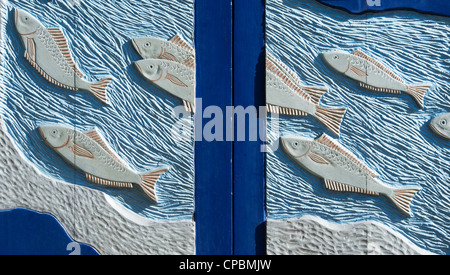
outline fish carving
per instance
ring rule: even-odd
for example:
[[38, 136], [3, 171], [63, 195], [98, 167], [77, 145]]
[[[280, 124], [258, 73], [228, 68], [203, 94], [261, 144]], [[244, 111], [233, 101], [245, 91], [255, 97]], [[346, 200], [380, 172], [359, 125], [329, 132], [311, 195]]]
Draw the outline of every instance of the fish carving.
[[396, 206], [408, 215], [411, 215], [410, 206], [411, 201], [420, 188], [415, 186], [405, 186], [401, 188], [397, 188], [386, 184], [380, 181], [377, 174], [361, 161], [352, 153], [326, 134], [324, 134], [316, 139], [307, 138], [296, 136], [283, 136], [281, 139], [283, 148], [294, 161], [309, 172], [324, 179], [326, 188], [331, 190], [345, 192], [354, 192], [371, 195], [384, 195], [393, 201]]
[[348, 53], [343, 51], [335, 51], [323, 53], [322, 56], [326, 64], [338, 72], [343, 74], [348, 77], [359, 82], [362, 87], [379, 92], [399, 94], [399, 93], [404, 92], [412, 96], [417, 102], [422, 109], [424, 106], [424, 98], [427, 91], [431, 86], [426, 84], [418, 85], [412, 85], [406, 84], [404, 80], [378, 61], [359, 50], [357, 50], [352, 53]]
[[88, 181], [110, 187], [131, 189], [137, 186], [142, 189], [147, 196], [152, 200], [157, 202], [155, 187], [157, 181], [162, 174], [170, 169], [166, 167], [162, 167], [148, 172], [142, 173], [137, 172], [130, 168], [128, 164], [117, 155], [111, 148], [97, 129], [86, 132], [81, 132], [69, 127], [58, 125], [39, 126], [39, 131], [42, 137], [50, 147], [58, 153], [62, 158], [75, 167], [84, 172]]
[[444, 138], [449, 139], [450, 139], [450, 113], [443, 113], [445, 114], [440, 114], [431, 120], [430, 124], [429, 124], [431, 129], [438, 135]]
[[328, 88], [321, 87], [312, 87], [302, 86], [299, 82], [298, 76], [279, 61], [275, 59], [272, 55], [268, 54], [266, 61], [266, 100], [268, 111], [272, 113], [278, 113], [284, 115], [288, 115], [303, 116], [312, 115], [320, 121], [336, 134], [339, 136], [341, 124], [346, 112], [347, 108], [331, 108], [319, 106], [319, 101]]
[[153, 37], [144, 37], [132, 39], [132, 43], [135, 49], [143, 59], [163, 59], [180, 63], [190, 68], [195, 69], [195, 56], [194, 49], [181, 37], [182, 36], [178, 34], [169, 40]]
[[15, 25], [25, 48], [25, 57], [32, 66], [46, 79], [50, 82], [58, 86], [71, 91], [75, 91], [78, 89], [88, 91], [103, 103], [108, 104], [108, 100], [106, 92], [108, 86], [113, 78], [106, 78], [96, 83], [92, 83], [82, 78], [83, 74], [76, 65], [69, 49], [67, 40], [61, 29], [57, 28], [46, 28], [34, 17], [27, 12], [19, 9], [15, 9]]
[[145, 78], [160, 88], [183, 100], [185, 108], [188, 112], [194, 113], [195, 109], [195, 72], [193, 69], [174, 61], [159, 59], [145, 59], [135, 62], [135, 65], [144, 78]]

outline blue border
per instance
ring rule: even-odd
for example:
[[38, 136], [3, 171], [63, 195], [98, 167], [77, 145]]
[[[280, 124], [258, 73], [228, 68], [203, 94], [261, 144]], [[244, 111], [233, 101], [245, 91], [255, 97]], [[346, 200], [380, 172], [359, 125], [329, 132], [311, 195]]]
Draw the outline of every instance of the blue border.
[[450, 1], [444, 0], [379, 0], [379, 2], [375, 2], [374, 0], [369, 0], [374, 4], [369, 5], [367, 0], [315, 0], [326, 5], [343, 9], [351, 13], [360, 14], [369, 11], [405, 10], [413, 10], [419, 12], [435, 14], [445, 16], [450, 16]]
[[[31, 210], [23, 209], [16, 209], [0, 212], [0, 255], [69, 255], [75, 251], [69, 245], [70, 243], [74, 242], [69, 236], [57, 220], [51, 214], [39, 213]], [[99, 255], [91, 246], [83, 244], [79, 244], [79, 250], [77, 255]]]
[[[209, 142], [201, 139], [202, 129], [212, 119], [202, 119], [204, 109], [209, 106], [219, 106], [225, 115], [227, 106], [232, 106], [232, 2], [228, 0], [195, 0], [195, 30], [194, 34], [196, 55], [196, 97], [202, 99], [202, 107], [197, 100], [196, 106], [195, 123], [195, 211], [196, 233], [196, 254], [201, 255], [233, 255], [232, 212], [232, 163], [233, 159], [232, 150], [232, 142], [218, 141]], [[230, 119], [224, 116], [223, 125]]]
[[[265, 154], [260, 150], [263, 143], [258, 137], [258, 141], [249, 141], [248, 131], [246, 131], [246, 141], [234, 141], [234, 148], [234, 236], [234, 255], [266, 255], [265, 175]], [[234, 84], [234, 106], [241, 106], [245, 108], [252, 106], [258, 107], [265, 106], [265, 0], [248, 0], [246, 1], [234, 1], [234, 62], [233, 66]], [[265, 113], [258, 114], [260, 122], [266, 120]], [[249, 129], [249, 120], [246, 120], [246, 128]], [[265, 129], [256, 129], [260, 131], [265, 133]], [[237, 129], [235, 124], [236, 132], [243, 129]]]

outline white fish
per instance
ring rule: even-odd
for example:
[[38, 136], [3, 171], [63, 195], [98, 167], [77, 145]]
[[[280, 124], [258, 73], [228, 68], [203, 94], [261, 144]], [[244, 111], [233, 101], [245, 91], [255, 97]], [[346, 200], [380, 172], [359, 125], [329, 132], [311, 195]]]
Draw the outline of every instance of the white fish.
[[136, 67], [144, 77], [162, 89], [183, 100], [186, 110], [193, 113], [195, 110], [195, 71], [192, 69], [174, 61], [158, 59], [144, 59], [139, 61], [135, 62]]
[[146, 195], [156, 202], [157, 200], [155, 189], [156, 182], [163, 173], [169, 170], [166, 166], [146, 173], [139, 173], [133, 170], [115, 153], [112, 150], [103, 137], [96, 129], [91, 131], [85, 132], [76, 131], [72, 128], [59, 125], [48, 125], [39, 127], [40, 134], [49, 146], [53, 149], [69, 163], [75, 167], [86, 173], [87, 180], [99, 184], [111, 187], [122, 188], [132, 188], [137, 185], [143, 190]]
[[326, 188], [336, 191], [354, 192], [372, 195], [384, 195], [392, 200], [396, 206], [409, 215], [411, 215], [410, 208], [410, 203], [416, 193], [421, 189], [414, 186], [406, 186], [402, 188], [397, 188], [384, 184], [377, 178], [378, 174], [369, 168], [359, 160], [356, 156], [334, 140], [325, 134], [316, 139], [307, 138], [296, 136], [285, 136], [281, 138], [283, 148], [298, 164], [311, 173], [319, 177], [324, 178]]
[[295, 73], [294, 73], [279, 61], [278, 61], [269, 54], [266, 60], [266, 100], [268, 111], [274, 113], [279, 113], [285, 115], [292, 115], [301, 116], [312, 115], [320, 121], [336, 134], [339, 135], [340, 131], [340, 127], [347, 108], [331, 108], [318, 106], [320, 99], [327, 90], [327, 88], [317, 87], [309, 87], [301, 86]]
[[432, 119], [430, 123], [430, 127], [435, 133], [444, 138], [449, 139], [450, 139], [450, 113], [445, 113], [443, 114], [438, 115], [433, 119]]
[[182, 64], [195, 70], [195, 56], [194, 49], [178, 34], [168, 41], [163, 39], [152, 37], [144, 37], [132, 39], [132, 43], [134, 47], [143, 59], [165, 59], [170, 61], [174, 61]]
[[27, 12], [19, 9], [15, 9], [15, 25], [25, 48], [25, 57], [40, 74], [50, 82], [60, 87], [73, 91], [79, 89], [87, 91], [94, 95], [98, 99], [107, 104], [108, 102], [106, 91], [107, 87], [112, 80], [111, 78], [106, 78], [96, 83], [92, 83], [84, 79], [82, 74], [75, 63], [69, 50], [67, 41], [61, 29], [57, 28], [46, 28], [34, 17]]
[[378, 61], [359, 50], [357, 50], [351, 54], [343, 51], [335, 51], [323, 53], [322, 57], [329, 66], [335, 70], [359, 82], [362, 87], [372, 90], [380, 92], [399, 94], [399, 93], [404, 92], [412, 96], [423, 109], [424, 105], [424, 98], [428, 89], [432, 86], [428, 85], [407, 85], [403, 79], [396, 75], [390, 70]]

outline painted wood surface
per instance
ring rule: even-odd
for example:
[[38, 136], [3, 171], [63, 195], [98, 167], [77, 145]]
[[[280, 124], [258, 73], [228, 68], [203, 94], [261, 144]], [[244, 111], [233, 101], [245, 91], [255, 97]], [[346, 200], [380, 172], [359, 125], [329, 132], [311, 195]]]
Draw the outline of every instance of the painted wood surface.
[[[232, 199], [233, 167], [232, 142], [218, 141], [207, 141], [202, 138], [202, 129], [212, 118], [203, 118], [203, 110], [210, 106], [218, 106], [225, 115], [226, 106], [232, 106], [232, 2], [228, 0], [211, 1], [207, 0], [197, 0], [195, 4], [195, 31], [194, 35], [196, 52], [196, 74], [197, 80], [196, 89], [195, 140], [195, 170], [198, 174], [195, 178], [195, 211], [196, 233], [196, 253], [200, 255], [211, 254], [229, 255], [233, 254], [233, 232], [232, 228], [233, 216]], [[224, 117], [224, 123], [231, 118]], [[202, 99], [202, 105], [198, 100]]]

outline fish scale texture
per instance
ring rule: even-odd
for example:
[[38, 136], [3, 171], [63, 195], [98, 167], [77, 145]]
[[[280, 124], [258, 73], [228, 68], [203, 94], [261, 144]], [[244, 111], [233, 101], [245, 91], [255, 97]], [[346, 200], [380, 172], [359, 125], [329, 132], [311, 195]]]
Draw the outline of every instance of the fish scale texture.
[[[155, 255], [188, 255], [194, 253], [195, 240], [185, 236], [194, 236], [194, 225], [193, 221], [161, 222], [155, 222], [147, 226], [141, 226], [127, 220], [114, 211], [105, 200], [103, 194], [98, 191], [50, 179], [42, 174], [18, 153], [6, 132], [1, 117], [0, 121], [0, 210], [19, 208], [24, 208], [43, 213], [50, 213], [58, 220], [72, 239], [90, 245], [101, 254], [106, 255], [150, 254]], [[168, 244], [167, 240], [171, 241], [172, 246]]]

